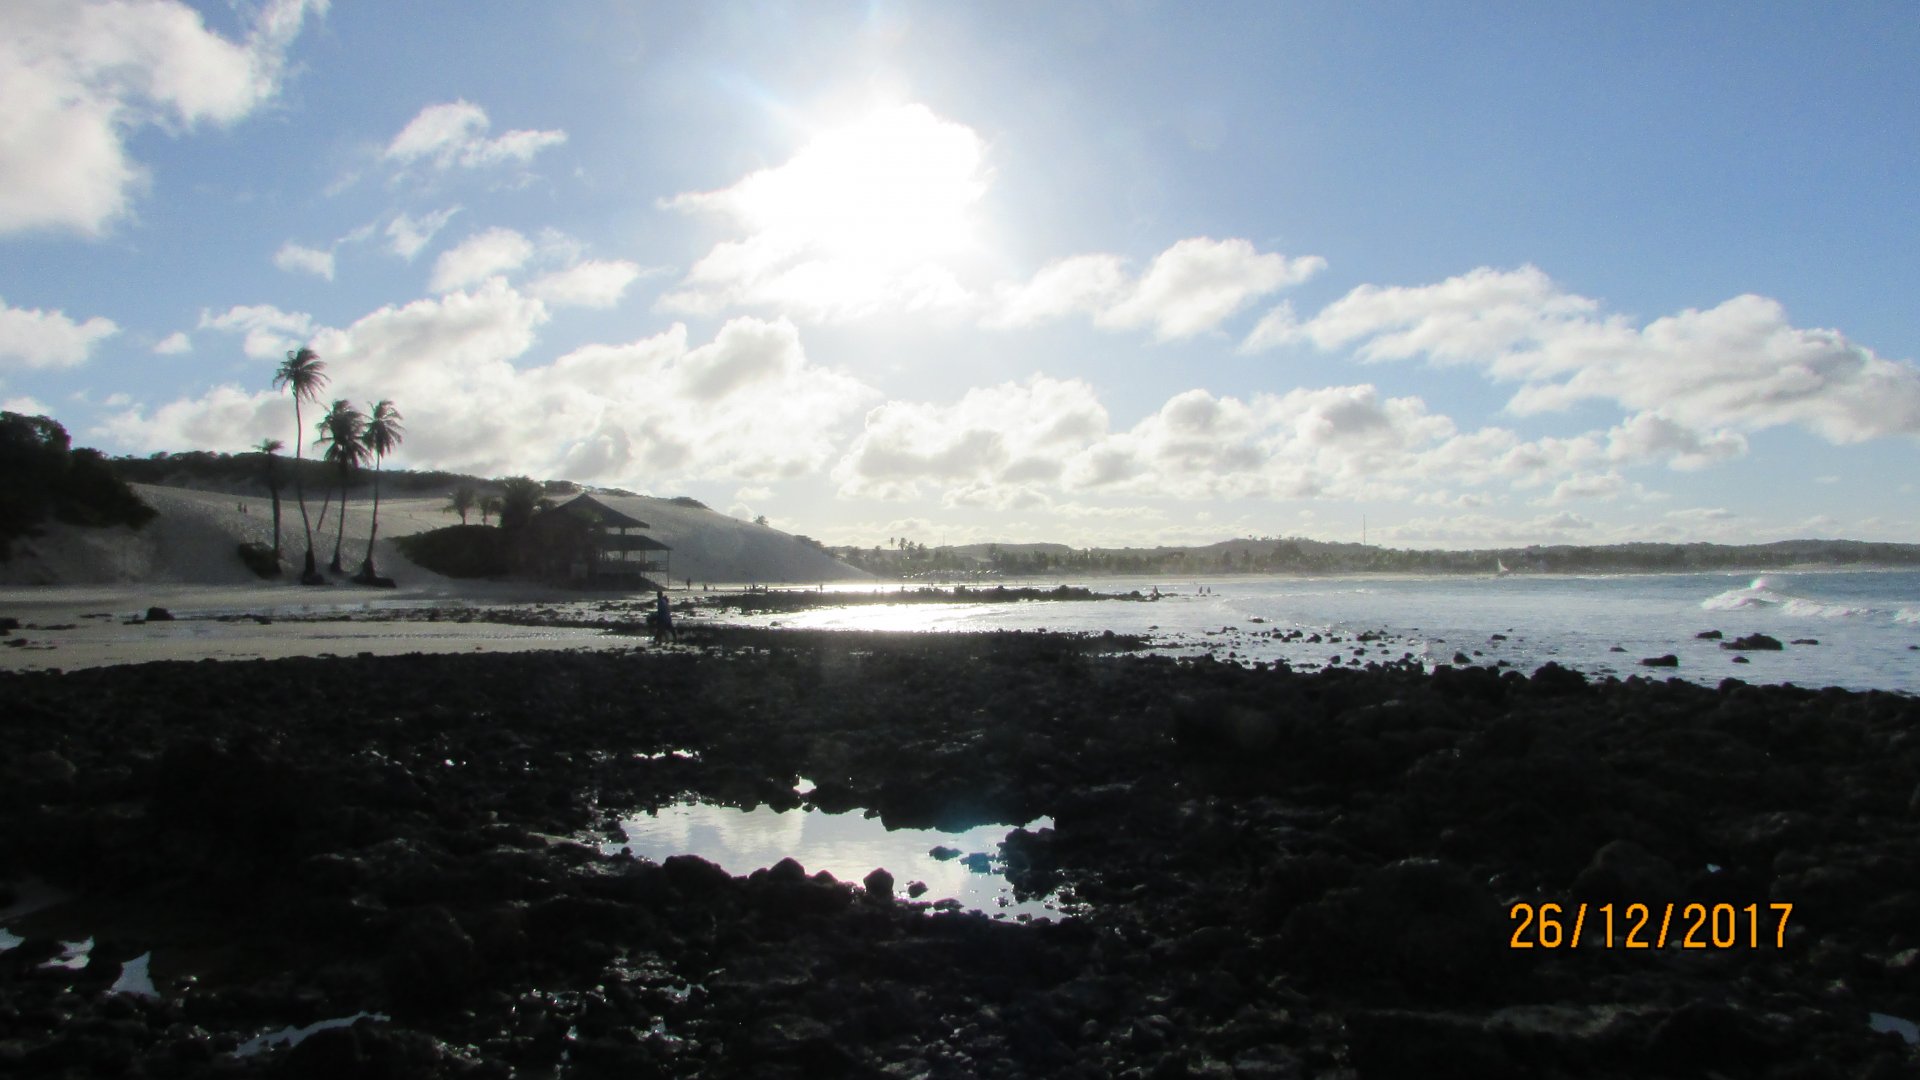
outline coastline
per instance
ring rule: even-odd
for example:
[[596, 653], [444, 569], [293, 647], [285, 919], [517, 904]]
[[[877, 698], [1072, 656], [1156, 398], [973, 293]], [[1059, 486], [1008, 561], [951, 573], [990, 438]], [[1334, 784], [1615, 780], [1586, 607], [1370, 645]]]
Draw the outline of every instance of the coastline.
[[[1917, 1017], [1920, 703], [1902, 695], [1644, 680], [1593, 683], [1569, 672], [1381, 666], [1311, 674], [1106, 653], [1103, 640], [1034, 633], [907, 635], [716, 629], [705, 646], [614, 654], [552, 652], [118, 666], [72, 675], [0, 673], [7, 775], [0, 777], [0, 877], [44, 877], [75, 899], [12, 924], [23, 943], [0, 954], [9, 1015], [0, 1050], [32, 1076], [104, 1054], [122, 1062], [213, 1061], [236, 1074], [500, 1075], [558, 1067], [642, 1075], [1062, 1075], [1209, 1069], [1247, 1075], [1898, 1075], [1920, 1057], [1871, 1017]], [[1016, 886], [1070, 895], [1085, 912], [1058, 924], [928, 912], [788, 864], [736, 878], [695, 857], [651, 863], [598, 852], [617, 815], [680, 799], [792, 807], [800, 776], [820, 809], [876, 812], [889, 826], [1054, 820], [1001, 852]], [[1735, 949], [1514, 948], [1513, 903], [1601, 903], [1795, 904], [1781, 938]], [[255, 1034], [362, 1013], [386, 1016], [316, 1034], [293, 1049], [228, 1059]], [[149, 951], [155, 1000], [108, 992], [128, 961]], [[57, 941], [84, 932], [95, 946], [80, 969], [42, 967]]]

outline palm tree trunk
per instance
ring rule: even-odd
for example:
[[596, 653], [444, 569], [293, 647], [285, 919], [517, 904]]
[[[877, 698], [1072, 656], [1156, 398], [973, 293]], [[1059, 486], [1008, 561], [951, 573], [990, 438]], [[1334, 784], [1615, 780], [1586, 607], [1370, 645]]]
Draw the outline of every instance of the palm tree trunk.
[[346, 487], [346, 477], [343, 472], [340, 482], [341, 505], [337, 523], [336, 547], [330, 565], [331, 572], [342, 573], [341, 557], [344, 534], [345, 513], [347, 496]]
[[276, 566], [280, 563], [282, 552], [282, 508], [278, 482], [276, 477], [270, 485], [274, 538], [274, 555]]
[[318, 578], [313, 551], [312, 526], [304, 500], [304, 491], [301, 442], [304, 432], [298, 393], [295, 397], [296, 413], [296, 465], [295, 480], [296, 494], [303, 521], [306, 545], [302, 579], [304, 583], [313, 584]]
[[381, 456], [376, 453], [376, 468], [373, 497], [372, 518], [367, 549], [361, 573], [364, 578], [371, 579], [376, 576], [374, 546], [377, 534], [380, 492]]

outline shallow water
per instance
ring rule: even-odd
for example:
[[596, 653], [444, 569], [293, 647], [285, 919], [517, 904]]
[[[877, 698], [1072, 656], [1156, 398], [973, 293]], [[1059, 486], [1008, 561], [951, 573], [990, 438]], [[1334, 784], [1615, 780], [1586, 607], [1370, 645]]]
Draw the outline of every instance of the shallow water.
[[[1410, 657], [1427, 665], [1451, 663], [1457, 651], [1476, 664], [1505, 664], [1529, 672], [1550, 660], [1592, 675], [1678, 677], [1712, 685], [1729, 676], [1752, 682], [1920, 692], [1920, 624], [1920, 573], [1909, 571], [1821, 571], [1810, 572], [1597, 575], [1233, 577], [1195, 581], [1101, 578], [1033, 583], [1081, 585], [1102, 593], [1161, 590], [1160, 601], [1029, 601], [1005, 604], [861, 604], [737, 618], [740, 623], [801, 628], [934, 631], [1041, 629], [1145, 635], [1158, 652], [1260, 661], [1282, 660], [1304, 669]], [[1734, 663], [1735, 653], [1694, 635], [1715, 628], [1730, 639], [1760, 631], [1788, 644], [1781, 652], [1746, 652], [1747, 664]], [[1642, 668], [1638, 660], [1671, 653], [1680, 659], [1679, 668]], [[1380, 635], [1377, 641], [1355, 641], [1361, 632]], [[1793, 645], [1793, 639], [1815, 639], [1819, 645]], [[1296, 630], [1304, 639], [1281, 640]]]
[[[753, 810], [685, 802], [621, 820], [626, 840], [603, 842], [602, 849], [610, 854], [624, 850], [657, 862], [676, 854], [696, 854], [735, 875], [745, 875], [790, 857], [801, 863], [809, 874], [824, 870], [840, 881], [857, 883], [878, 867], [894, 875], [896, 895], [905, 898], [910, 882], [923, 881], [929, 889], [915, 901], [932, 904], [952, 900], [961, 908], [1004, 917], [1060, 918], [1058, 898], [1019, 901], [1001, 871], [999, 844], [1012, 830], [1006, 825], [987, 825], [957, 833], [916, 829], [887, 829], [880, 821], [857, 812], [830, 814], [817, 810], [777, 811], [764, 806]], [[1051, 819], [1041, 818], [1024, 826], [1030, 830], [1052, 827]], [[939, 859], [930, 853], [936, 848], [953, 849], [957, 854]]]

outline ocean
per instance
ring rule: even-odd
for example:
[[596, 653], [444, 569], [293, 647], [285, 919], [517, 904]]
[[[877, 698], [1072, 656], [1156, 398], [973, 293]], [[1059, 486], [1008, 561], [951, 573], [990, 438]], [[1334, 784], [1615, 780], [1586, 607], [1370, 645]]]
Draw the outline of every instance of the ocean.
[[[1711, 685], [1731, 676], [1748, 682], [1920, 692], [1920, 572], [1863, 570], [1754, 573], [1458, 576], [1234, 576], [1208, 579], [1068, 578], [1006, 583], [1051, 588], [1062, 583], [1104, 593], [1160, 590], [1157, 601], [1028, 601], [1011, 604], [854, 604], [728, 620], [763, 626], [941, 632], [1039, 629], [1143, 635], [1160, 653], [1255, 662], [1283, 661], [1302, 670], [1409, 657], [1429, 666], [1446, 663], [1503, 664], [1527, 673], [1550, 661], [1592, 675], [1677, 677]], [[1757, 632], [1786, 645], [1779, 651], [1732, 651], [1722, 645]], [[845, 592], [912, 590], [920, 585], [829, 585]], [[1644, 667], [1639, 660], [1672, 654], [1678, 667]], [[1696, 636], [1718, 630], [1721, 641]]]

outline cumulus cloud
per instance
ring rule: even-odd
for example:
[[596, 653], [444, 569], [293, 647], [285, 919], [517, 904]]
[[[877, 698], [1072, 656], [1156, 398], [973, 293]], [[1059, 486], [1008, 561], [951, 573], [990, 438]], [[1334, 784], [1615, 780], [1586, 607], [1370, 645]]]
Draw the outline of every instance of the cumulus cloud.
[[193, 347], [189, 335], [183, 331], [176, 331], [154, 344], [151, 351], [159, 355], [179, 355], [191, 352]]
[[[1324, 349], [1350, 347], [1363, 362], [1425, 357], [1431, 363], [1477, 366], [1496, 380], [1521, 383], [1507, 407], [1520, 415], [1560, 410], [1587, 400], [1610, 401], [1637, 413], [1655, 412], [1676, 429], [1662, 433], [1646, 420], [1623, 438], [1623, 454], [1638, 440], [1672, 444], [1674, 462], [1685, 468], [1738, 453], [1737, 433], [1793, 425], [1840, 444], [1896, 434], [1920, 435], [1920, 370], [1911, 363], [1885, 360], [1834, 330], [1794, 328], [1777, 301], [1745, 294], [1706, 310], [1690, 309], [1637, 327], [1623, 316], [1603, 314], [1597, 301], [1566, 292], [1533, 266], [1513, 271], [1479, 269], [1432, 286], [1401, 288], [1361, 286], [1303, 323], [1286, 314], [1263, 322], [1247, 342], [1259, 348], [1303, 340]], [[1689, 448], [1677, 430], [1696, 432]]]
[[661, 202], [667, 209], [719, 218], [740, 234], [715, 246], [660, 303], [666, 310], [709, 314], [735, 306], [763, 306], [818, 320], [845, 320], [885, 310], [921, 310], [964, 307], [972, 298], [943, 260], [966, 252], [973, 242], [972, 216], [990, 181], [985, 141], [967, 126], [942, 119], [920, 104], [882, 110], [847, 126], [820, 133], [783, 164], [754, 172], [725, 189], [685, 193]]
[[77, 323], [63, 312], [10, 307], [0, 298], [0, 367], [63, 368], [80, 365], [89, 358], [95, 345], [118, 332], [116, 324], [106, 318], [96, 316]]
[[637, 263], [624, 260], [588, 260], [546, 275], [528, 285], [528, 292], [552, 305], [610, 309], [617, 305], [630, 285], [644, 273]]
[[217, 315], [207, 311], [202, 312], [199, 328], [244, 335], [243, 348], [244, 354], [253, 359], [278, 360], [288, 351], [302, 347], [313, 334], [315, 325], [311, 315], [299, 312], [285, 312], [271, 305], [239, 305]]
[[492, 139], [486, 136], [492, 124], [483, 108], [464, 100], [425, 106], [388, 144], [384, 157], [402, 164], [425, 163], [442, 170], [458, 168], [478, 169], [512, 162], [525, 164], [544, 149], [564, 143], [568, 135], [562, 130], [512, 130]]
[[147, 125], [186, 130], [202, 123], [229, 125], [249, 115], [276, 92], [284, 70], [285, 54], [309, 12], [324, 13], [328, 0], [273, 0], [258, 11], [244, 41], [232, 41], [207, 29], [199, 13], [176, 0], [24, 0], [7, 5], [7, 30], [0, 38], [0, 100], [7, 103], [0, 121], [0, 233], [48, 228], [98, 235], [126, 213], [147, 171], [127, 153], [127, 135]]
[[289, 241], [278, 250], [273, 259], [275, 266], [284, 271], [306, 273], [331, 281], [334, 277], [335, 259], [332, 251], [306, 247]]
[[889, 498], [912, 497], [927, 483], [950, 492], [972, 490], [974, 499], [998, 499], [983, 493], [985, 487], [1058, 482], [1067, 462], [1108, 434], [1108, 414], [1089, 383], [1079, 380], [1059, 380], [1037, 375], [1025, 381], [971, 390], [950, 407], [892, 400], [866, 414], [863, 429], [833, 469], [843, 495]]
[[1098, 326], [1113, 329], [1151, 328], [1157, 340], [1167, 341], [1209, 332], [1259, 298], [1307, 280], [1326, 266], [1319, 256], [1291, 258], [1275, 253], [1259, 253], [1248, 240], [1198, 237], [1181, 240], [1160, 253], [1137, 280], [1130, 279], [1119, 256], [1102, 254], [1073, 256], [1048, 265], [1023, 284], [1001, 286], [984, 320], [990, 326], [1018, 327], [1078, 314], [1090, 316]]
[[534, 253], [533, 245], [525, 236], [512, 229], [494, 227], [470, 237], [459, 245], [441, 254], [436, 261], [429, 288], [436, 292], [447, 292], [480, 282], [491, 276], [517, 269]]
[[385, 230], [391, 252], [409, 261], [417, 255], [461, 208], [450, 207], [415, 218], [405, 213], [399, 213], [389, 222]]
[[[250, 333], [298, 324], [328, 367], [329, 394], [355, 400], [394, 399], [408, 417], [409, 438], [401, 453], [409, 464], [495, 475], [510, 472], [647, 486], [700, 478], [759, 483], [813, 473], [826, 467], [848, 424], [876, 395], [857, 379], [809, 361], [792, 323], [746, 318], [728, 321], [708, 344], [690, 344], [684, 325], [625, 345], [588, 345], [542, 365], [527, 360], [550, 313], [545, 303], [493, 276], [474, 288], [375, 310], [345, 328], [319, 327], [271, 308], [240, 308], [204, 321], [211, 328]], [[256, 390], [225, 386], [153, 409], [129, 409], [111, 417], [100, 430], [131, 450], [202, 446], [234, 450], [264, 437], [284, 437], [291, 412], [263, 375]]]

